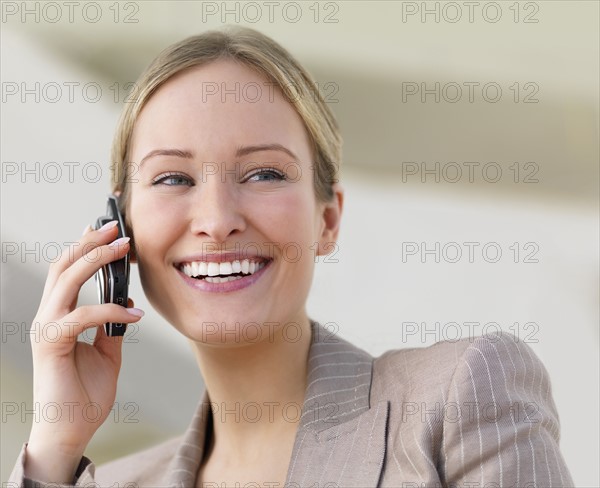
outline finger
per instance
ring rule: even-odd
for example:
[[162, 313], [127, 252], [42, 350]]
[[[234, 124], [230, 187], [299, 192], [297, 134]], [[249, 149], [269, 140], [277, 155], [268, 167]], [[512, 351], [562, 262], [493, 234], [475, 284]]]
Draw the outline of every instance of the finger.
[[53, 274], [58, 275], [68, 268], [85, 254], [96, 247], [110, 243], [115, 239], [118, 233], [117, 225], [117, 221], [114, 220], [104, 225], [101, 229], [88, 231], [77, 241], [76, 241], [62, 252], [60, 259], [50, 265], [50, 269]]
[[104, 324], [108, 322], [113, 323], [132, 323], [137, 322], [143, 317], [143, 311], [137, 309], [129, 310], [121, 305], [113, 304], [101, 304], [97, 305], [88, 305], [79, 307], [72, 312], [64, 316], [61, 322], [65, 339], [69, 340], [74, 339], [83, 332], [92, 327], [100, 326], [104, 330]]
[[[94, 340], [94, 345], [102, 354], [113, 362], [116, 367], [120, 367], [121, 359], [122, 344], [125, 336], [107, 336], [105, 327], [99, 327]], [[128, 313], [140, 318], [143, 316], [143, 311], [132, 307], [127, 309]], [[136, 327], [135, 323], [129, 322], [127, 328]]]
[[51, 291], [45, 309], [45, 314], [52, 317], [61, 317], [70, 312], [76, 301], [81, 288], [85, 282], [91, 278], [101, 267], [113, 261], [123, 258], [129, 250], [128, 238], [114, 240], [111, 244], [98, 247], [86, 254], [61, 274], [58, 278], [53, 289]]
[[39, 309], [42, 310], [46, 304], [50, 294], [62, 272], [69, 268], [73, 263], [82, 258], [83, 255], [91, 251], [96, 247], [102, 245], [107, 244], [114, 240], [118, 234], [116, 224], [108, 223], [103, 229], [95, 230], [90, 230], [84, 229], [84, 236], [61, 252], [61, 256], [57, 261], [50, 264]]
[[[121, 345], [124, 341], [125, 336], [107, 336], [104, 326], [99, 328], [94, 341], [94, 345], [101, 353], [114, 362], [115, 365], [119, 366], [121, 359]], [[137, 323], [132, 323], [128, 323], [126, 334], [129, 334], [132, 327], [137, 329]], [[138, 313], [143, 315], [143, 311], [131, 307], [128, 313], [133, 314], [132, 311], [135, 311], [136, 317]], [[133, 340], [132, 342], [137, 342], [137, 340]]]
[[102, 325], [97, 328], [97, 330], [93, 345], [106, 357], [114, 364], [117, 369], [120, 369], [122, 356], [122, 346], [125, 336], [112, 336], [110, 337], [106, 335], [105, 327]]
[[[46, 291], [51, 288], [55, 282], [55, 280], [49, 279], [47, 279], [41, 301], [40, 308], [44, 305], [47, 300], [47, 295], [50, 293]], [[82, 236], [84, 236], [95, 229], [89, 224], [87, 224], [82, 233]], [[70, 249], [66, 249], [67, 252], [71, 252]]]

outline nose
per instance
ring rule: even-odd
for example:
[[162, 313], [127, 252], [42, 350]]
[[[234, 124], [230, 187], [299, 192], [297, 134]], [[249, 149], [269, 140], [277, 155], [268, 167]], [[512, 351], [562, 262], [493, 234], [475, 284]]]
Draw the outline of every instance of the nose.
[[206, 176], [205, 180], [196, 186], [195, 198], [192, 203], [190, 227], [191, 232], [195, 235], [204, 237], [212, 243], [219, 244], [225, 243], [230, 236], [243, 232], [246, 226], [246, 222], [239, 204], [239, 196], [235, 190], [235, 185], [227, 181], [222, 181], [218, 174]]

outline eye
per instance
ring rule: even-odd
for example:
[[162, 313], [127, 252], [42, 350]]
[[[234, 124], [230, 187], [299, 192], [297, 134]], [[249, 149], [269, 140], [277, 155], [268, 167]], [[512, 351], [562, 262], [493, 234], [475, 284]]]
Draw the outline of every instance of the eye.
[[279, 171], [272, 168], [262, 169], [255, 172], [250, 175], [246, 180], [261, 181], [282, 181], [287, 179], [286, 175]]
[[152, 180], [152, 186], [160, 185], [171, 186], [179, 186], [183, 185], [188, 186], [194, 186], [190, 178], [182, 174], [178, 173], [167, 173], [158, 176]]

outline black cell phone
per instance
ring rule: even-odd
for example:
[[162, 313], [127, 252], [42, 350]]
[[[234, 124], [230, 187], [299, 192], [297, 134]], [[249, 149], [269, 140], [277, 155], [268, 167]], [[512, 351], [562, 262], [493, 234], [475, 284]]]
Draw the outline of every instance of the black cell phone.
[[[115, 303], [127, 307], [128, 303], [128, 293], [130, 270], [130, 257], [128, 252], [124, 257], [118, 260], [111, 262], [99, 269], [95, 276], [100, 304], [109, 303]], [[115, 195], [109, 195], [107, 205], [107, 214], [98, 218], [94, 229], [98, 229], [108, 222], [113, 220], [117, 220], [118, 236], [117, 238], [126, 237], [124, 220], [119, 210], [118, 199]], [[107, 336], [123, 336], [126, 330], [127, 324], [123, 323], [105, 323], [105, 329]]]

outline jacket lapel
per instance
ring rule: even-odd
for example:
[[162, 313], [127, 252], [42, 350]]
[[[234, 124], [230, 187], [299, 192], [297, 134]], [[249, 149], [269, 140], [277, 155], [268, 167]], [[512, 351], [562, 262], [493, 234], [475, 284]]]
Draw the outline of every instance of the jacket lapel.
[[378, 486], [385, 455], [386, 441], [386, 430], [389, 406], [387, 401], [371, 406], [369, 401], [373, 358], [369, 354], [337, 336], [312, 320], [313, 338], [309, 354], [307, 386], [300, 425], [296, 436], [286, 482], [287, 486], [321, 486], [331, 482], [333, 486], [355, 487]]
[[164, 479], [161, 486], [181, 488], [194, 488], [196, 481], [198, 469], [204, 456], [204, 450], [206, 438], [206, 434], [212, 426], [212, 414], [210, 408], [210, 401], [207, 390], [204, 389], [202, 397], [190, 424], [183, 436], [182, 440], [164, 475]]
[[[373, 357], [367, 353], [339, 337], [311, 319], [312, 339], [308, 360], [307, 384], [300, 422], [296, 435], [286, 480], [286, 486], [293, 487], [332, 483], [336, 486], [353, 487], [378, 486], [385, 456], [387, 422], [390, 402], [384, 401], [372, 406], [369, 399], [370, 393]], [[181, 488], [194, 487], [199, 466], [203, 456], [207, 430], [213, 427], [208, 393], [205, 389], [195, 414], [165, 474], [164, 485]]]

